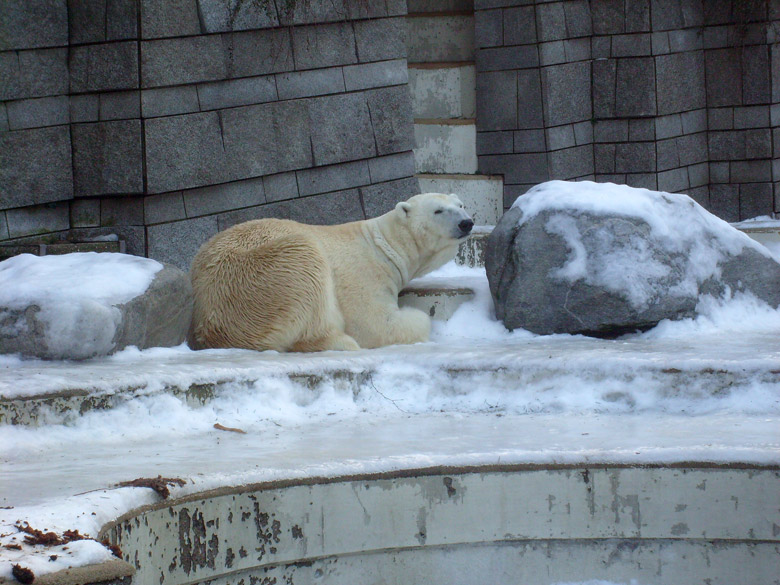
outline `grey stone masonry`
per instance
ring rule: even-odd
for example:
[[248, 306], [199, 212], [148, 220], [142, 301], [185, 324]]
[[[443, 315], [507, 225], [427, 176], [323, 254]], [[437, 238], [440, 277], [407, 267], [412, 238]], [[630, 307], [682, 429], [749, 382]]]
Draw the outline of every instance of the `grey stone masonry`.
[[0, 9], [0, 241], [84, 237], [114, 233], [126, 240], [128, 251], [170, 261], [184, 269], [203, 240], [238, 220], [275, 216], [329, 224], [363, 218], [380, 212], [419, 192], [413, 159], [414, 134], [406, 57], [407, 9], [405, 0], [362, 1], [330, 0], [239, 2], [232, 0], [7, 0]]
[[780, 12], [774, 0], [680, 0], [474, 0], [477, 104], [477, 150], [480, 172], [503, 175], [506, 206], [536, 182], [547, 179], [594, 179], [670, 191], [685, 191], [714, 213], [732, 220], [780, 212], [780, 34]]

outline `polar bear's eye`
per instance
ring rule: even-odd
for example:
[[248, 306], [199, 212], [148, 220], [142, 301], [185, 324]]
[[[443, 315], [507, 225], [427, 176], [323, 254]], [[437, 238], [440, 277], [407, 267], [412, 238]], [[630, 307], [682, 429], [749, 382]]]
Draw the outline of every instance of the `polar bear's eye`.
[[443, 209], [437, 209], [435, 212], [435, 214], [439, 214], [443, 213]]

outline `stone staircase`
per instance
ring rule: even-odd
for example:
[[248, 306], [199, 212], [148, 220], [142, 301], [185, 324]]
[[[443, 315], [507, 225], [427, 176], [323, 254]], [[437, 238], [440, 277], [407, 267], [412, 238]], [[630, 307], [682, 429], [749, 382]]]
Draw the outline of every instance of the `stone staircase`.
[[439, 1], [409, 0], [407, 52], [408, 56], [409, 81], [415, 121], [415, 154], [416, 170], [422, 192], [454, 192], [460, 196], [477, 225], [495, 225], [502, 213], [503, 197], [503, 180], [499, 177], [479, 175], [476, 148], [476, 95], [474, 53], [474, 16], [472, 3], [455, 0]]

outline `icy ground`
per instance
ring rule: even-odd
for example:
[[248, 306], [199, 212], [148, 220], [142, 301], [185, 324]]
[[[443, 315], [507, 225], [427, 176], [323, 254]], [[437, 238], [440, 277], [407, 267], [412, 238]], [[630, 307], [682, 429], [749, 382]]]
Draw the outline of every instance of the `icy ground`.
[[[139, 351], [131, 348], [111, 357], [80, 362], [47, 362], [0, 355], [0, 397], [23, 397], [70, 388], [138, 388], [137, 397], [118, 408], [70, 417], [51, 416], [40, 428], [0, 426], [0, 544], [22, 541], [14, 525], [21, 520], [36, 528], [62, 532], [68, 529], [95, 536], [102, 525], [122, 513], [160, 498], [147, 488], [113, 488], [117, 482], [159, 475], [185, 478], [187, 484], [172, 489], [174, 496], [222, 486], [286, 478], [356, 474], [398, 469], [507, 463], [655, 463], [695, 461], [780, 465], [780, 312], [746, 296], [725, 300], [702, 299], [699, 319], [662, 323], [651, 331], [608, 341], [575, 336], [536, 336], [524, 331], [507, 332], [495, 319], [483, 269], [458, 268], [452, 264], [425, 278], [475, 288], [476, 299], [463, 305], [447, 323], [436, 323], [430, 343], [348, 353], [330, 352], [314, 355], [285, 355], [237, 350], [191, 351], [185, 347]], [[10, 565], [19, 562], [39, 574], [109, 559], [112, 555], [92, 540], [37, 551], [0, 549], [0, 577], [10, 578]], [[217, 396], [204, 406], [191, 406], [163, 392], [165, 386], [224, 381]], [[374, 372], [356, 395], [331, 374], [339, 370]], [[287, 376], [291, 373], [321, 373], [322, 381], [314, 388]], [[215, 423], [241, 429], [245, 434], [215, 429]], [[601, 580], [579, 585], [613, 585]]]

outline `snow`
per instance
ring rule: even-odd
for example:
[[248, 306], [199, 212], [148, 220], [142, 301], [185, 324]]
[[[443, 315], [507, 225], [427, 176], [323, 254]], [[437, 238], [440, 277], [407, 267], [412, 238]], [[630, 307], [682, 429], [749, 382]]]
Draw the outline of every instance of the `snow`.
[[[133, 387], [132, 398], [110, 410], [42, 415], [42, 427], [0, 426], [0, 464], [3, 488], [0, 497], [0, 544], [22, 541], [14, 526], [17, 521], [60, 533], [69, 528], [94, 537], [105, 523], [130, 510], [158, 501], [151, 489], [113, 487], [117, 482], [159, 475], [185, 478], [186, 485], [170, 489], [175, 497], [216, 487], [288, 478], [329, 477], [413, 468], [511, 463], [595, 464], [613, 462], [632, 464], [692, 461], [780, 465], [780, 312], [747, 295], [700, 301], [697, 318], [663, 323], [648, 332], [610, 340], [564, 335], [538, 336], [522, 330], [508, 331], [495, 319], [484, 269], [458, 267], [451, 262], [417, 283], [472, 287], [475, 299], [462, 305], [447, 322], [434, 322], [430, 343], [369, 350], [302, 355], [238, 350], [192, 351], [186, 347], [125, 350], [111, 356], [80, 362], [55, 362], [0, 355], [0, 396], [11, 399], [84, 388], [97, 395]], [[128, 256], [84, 253], [67, 270], [57, 273], [44, 258], [20, 257], [0, 264], [0, 305], [33, 299], [29, 281], [50, 283], [48, 301], [63, 303], [139, 294], [155, 275]], [[19, 562], [38, 574], [108, 560], [111, 554], [94, 541], [78, 541], [65, 550], [27, 546], [21, 551], [1, 549], [0, 578], [10, 578], [10, 565]], [[656, 220], [657, 210], [642, 192], [633, 200], [616, 186], [601, 186], [620, 211], [649, 213], [653, 230], [665, 230], [673, 247], [676, 233], [688, 234], [707, 229], [726, 231], [719, 222], [702, 216], [700, 225], [676, 226], [674, 217]], [[578, 183], [548, 205], [607, 206], [589, 183]], [[219, 381], [214, 398], [202, 406], [173, 397], [168, 389]], [[357, 392], [335, 372], [371, 373]], [[730, 232], [723, 246], [735, 249], [755, 244]], [[572, 277], [583, 270], [576, 253], [564, 270]], [[215, 423], [244, 430], [246, 435], [216, 430]], [[590, 580], [577, 585], [639, 585]], [[542, 209], [529, 197], [528, 213]], [[302, 374], [313, 374], [320, 380], [312, 385]], [[583, 203], [584, 192], [595, 197]]]

